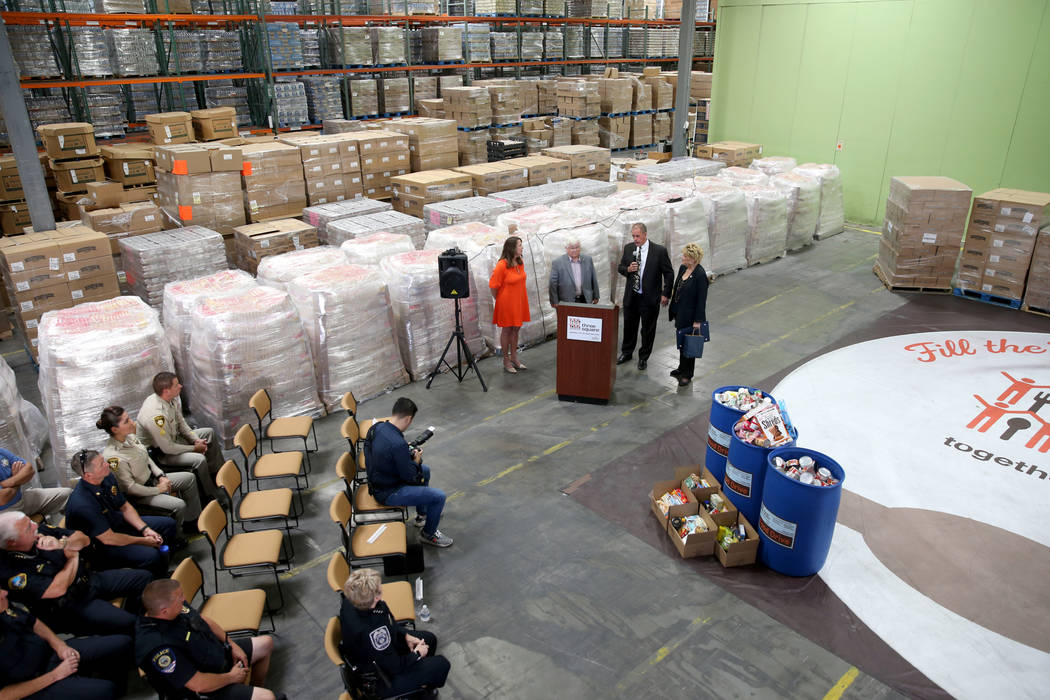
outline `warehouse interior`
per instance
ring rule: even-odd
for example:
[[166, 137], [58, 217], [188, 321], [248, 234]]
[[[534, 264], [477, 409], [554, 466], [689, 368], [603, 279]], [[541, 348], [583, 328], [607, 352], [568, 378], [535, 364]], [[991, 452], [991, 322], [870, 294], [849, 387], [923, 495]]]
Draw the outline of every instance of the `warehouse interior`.
[[[751, 697], [830, 698], [1040, 696], [1050, 676], [1045, 580], [1050, 524], [1040, 491], [1050, 479], [1050, 369], [1050, 133], [1050, 1], [766, 0], [580, 2], [381, 0], [338, 2], [65, 2], [59, 5], [8, 0], [2, 13], [2, 133], [4, 313], [0, 352], [12, 371], [0, 422], [39, 459], [41, 486], [68, 485], [71, 452], [105, 442], [93, 421], [113, 401], [137, 408], [155, 371], [178, 371], [190, 420], [230, 439], [254, 388], [271, 389], [277, 413], [315, 415], [317, 444], [290, 567], [278, 577], [285, 604], [275, 616], [277, 647], [266, 686], [289, 697], [336, 698], [349, 689], [324, 648], [325, 629], [340, 604], [325, 575], [345, 549], [328, 507], [346, 487], [335, 466], [348, 447], [340, 396], [355, 391], [358, 421], [388, 416], [395, 398], [410, 397], [421, 409], [406, 438], [435, 425], [424, 459], [448, 498], [440, 529], [456, 540], [450, 549], [424, 548], [425, 570], [383, 578], [423, 586], [413, 624], [434, 633], [452, 668], [441, 697]], [[558, 400], [565, 372], [559, 313], [546, 299], [550, 263], [575, 239], [595, 258], [603, 300], [618, 304], [627, 290], [615, 266], [637, 220], [668, 247], [676, 270], [685, 243], [700, 243], [710, 281], [706, 310], [711, 334], [688, 387], [667, 376], [679, 361], [674, 325], [662, 311], [648, 368], [613, 363], [607, 402]], [[669, 516], [659, 497], [706, 467], [742, 513], [746, 510], [711, 460], [719, 393], [749, 386], [775, 396], [801, 447], [842, 467], [815, 568], [800, 576], [781, 567], [809, 545], [775, 551], [774, 501], [754, 501], [742, 541], [730, 545], [698, 490]], [[523, 238], [532, 320], [521, 328], [523, 371], [505, 372], [487, 282], [507, 235]], [[468, 254], [471, 293], [455, 302], [438, 297], [438, 254], [453, 246]], [[460, 305], [477, 371], [430, 373], [455, 325]], [[181, 553], [202, 565], [207, 593], [217, 590], [206, 538], [195, 535]], [[218, 591], [261, 587], [275, 600], [273, 578], [218, 575]], [[678, 534], [672, 515], [689, 512], [715, 526], [694, 540]], [[49, 424], [47, 438], [31, 436], [20, 400], [30, 402]], [[41, 277], [29, 260], [73, 254]], [[131, 678], [127, 698], [157, 697], [142, 678]], [[245, 466], [229, 440], [224, 455]]]

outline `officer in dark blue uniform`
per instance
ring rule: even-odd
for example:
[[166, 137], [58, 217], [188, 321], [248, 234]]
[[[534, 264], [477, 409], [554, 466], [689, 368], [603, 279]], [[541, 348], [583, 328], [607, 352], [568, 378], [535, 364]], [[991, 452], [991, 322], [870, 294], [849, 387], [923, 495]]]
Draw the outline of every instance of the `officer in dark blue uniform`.
[[135, 616], [130, 612], [118, 608], [106, 601], [123, 596], [131, 608], [137, 608], [140, 594], [152, 578], [148, 571], [121, 569], [93, 573], [83, 557], [83, 549], [91, 541], [81, 532], [37, 524], [20, 512], [6, 512], [0, 514], [0, 586], [9, 591], [13, 600], [27, 606], [53, 629], [77, 634], [118, 633], [129, 635], [133, 633]]
[[[83, 639], [61, 640], [22, 604], [9, 602], [7, 592], [0, 589], [0, 692], [6, 697], [29, 697], [42, 700], [108, 700], [120, 697], [124, 694], [128, 669], [128, 657], [132, 649], [132, 639], [125, 635], [102, 636]], [[86, 677], [86, 674], [98, 674], [98, 678]]]
[[[210, 700], [276, 700], [274, 693], [256, 685], [264, 682], [273, 648], [273, 639], [269, 635], [228, 641], [225, 634], [215, 622], [203, 617], [188, 605], [178, 582], [171, 579], [160, 579], [149, 584], [143, 594], [144, 616], [138, 619], [135, 637], [135, 662], [163, 697], [192, 700], [205, 696]], [[251, 685], [244, 685], [250, 674]]]
[[166, 576], [169, 563], [167, 551], [162, 549], [162, 545], [173, 545], [176, 534], [175, 520], [164, 516], [140, 516], [120, 491], [116, 479], [100, 454], [92, 450], [81, 450], [72, 457], [71, 466], [82, 479], [73, 490], [66, 507], [67, 526], [84, 532], [96, 542], [100, 567], [109, 568], [129, 567], [147, 569], [156, 577]]

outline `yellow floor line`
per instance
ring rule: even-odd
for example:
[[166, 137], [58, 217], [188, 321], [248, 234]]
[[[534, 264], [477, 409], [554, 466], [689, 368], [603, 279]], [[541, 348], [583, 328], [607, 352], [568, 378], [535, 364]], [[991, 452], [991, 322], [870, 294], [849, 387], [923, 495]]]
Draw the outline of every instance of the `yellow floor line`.
[[506, 408], [495, 414], [487, 417], [483, 419], [483, 422], [488, 421], [520, 408], [542, 398], [547, 397], [555, 393], [555, 389], [552, 389], [519, 403]]
[[481, 481], [477, 482], [477, 486], [485, 486], [523, 467], [525, 463], [524, 462], [520, 462], [500, 472]]
[[639, 680], [649, 671], [661, 662], [683, 643], [687, 641], [697, 627], [709, 623], [711, 617], [694, 619], [679, 638], [671, 643], [662, 647], [651, 657], [628, 673], [616, 687], [617, 692], [624, 692], [628, 686]]
[[843, 694], [854, 681], [859, 674], [858, 668], [852, 666], [836, 683], [828, 692], [825, 696], [823, 700], [839, 700]]
[[846, 226], [850, 229], [859, 231], [878, 236], [882, 236], [881, 231], [879, 231], [857, 227], [858, 226]]
[[751, 305], [731, 314], [727, 318], [728, 321], [740, 315], [756, 309], [777, 299], [799, 288], [796, 284], [796, 286], [784, 291], [781, 293], [773, 296], [755, 304]]
[[747, 357], [755, 352], [760, 351], [795, 334], [804, 329], [848, 308], [857, 302], [854, 300], [833, 309], [801, 326], [797, 327], [791, 331], [765, 343], [759, 346], [752, 348], [720, 365], [718, 369], [723, 369]]
[[341, 548], [338, 547], [306, 563], [291, 569], [279, 575], [280, 580], [288, 580], [306, 571], [329, 561], [334, 553], [338, 552]]

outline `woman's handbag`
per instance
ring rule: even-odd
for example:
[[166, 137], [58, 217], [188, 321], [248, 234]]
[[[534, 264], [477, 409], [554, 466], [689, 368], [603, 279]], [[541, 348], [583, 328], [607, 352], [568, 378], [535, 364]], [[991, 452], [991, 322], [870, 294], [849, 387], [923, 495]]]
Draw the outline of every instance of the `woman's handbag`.
[[677, 347], [686, 358], [701, 358], [703, 354], [704, 343], [710, 339], [708, 322], [704, 321], [699, 329], [692, 327], [683, 328], [677, 331]]

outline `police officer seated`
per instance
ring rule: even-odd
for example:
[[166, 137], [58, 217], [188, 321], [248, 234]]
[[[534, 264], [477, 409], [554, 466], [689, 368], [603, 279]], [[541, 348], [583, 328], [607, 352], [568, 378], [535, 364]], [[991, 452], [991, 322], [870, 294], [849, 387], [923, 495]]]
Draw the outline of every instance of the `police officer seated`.
[[71, 468], [82, 478], [74, 488], [67, 504], [67, 526], [85, 532], [95, 543], [99, 562], [103, 568], [129, 567], [146, 569], [156, 577], [166, 576], [169, 559], [166, 549], [162, 551], [161, 546], [174, 544], [176, 528], [174, 519], [164, 516], [140, 516], [120, 491], [115, 477], [100, 454], [93, 450], [81, 450], [71, 458]]
[[140, 594], [152, 578], [147, 571], [128, 569], [92, 572], [84, 557], [84, 549], [89, 543], [88, 537], [82, 532], [36, 524], [21, 512], [0, 513], [0, 582], [9, 592], [13, 600], [28, 607], [54, 630], [79, 634], [133, 634], [135, 615], [108, 603], [110, 599], [122, 597], [132, 606], [137, 606]]
[[44, 700], [108, 700], [118, 698], [124, 694], [128, 667], [127, 660], [132, 650], [132, 638], [126, 635], [97, 636], [83, 639], [62, 640], [46, 625], [35, 617], [26, 606], [8, 600], [8, 593], [0, 589], [0, 698], [29, 698]]
[[384, 695], [399, 695], [423, 688], [437, 694], [435, 689], [443, 686], [450, 671], [450, 663], [445, 657], [436, 656], [437, 638], [433, 633], [422, 631], [409, 632], [404, 626], [398, 625], [382, 597], [381, 577], [374, 569], [362, 568], [352, 572], [345, 583], [339, 616], [343, 635], [339, 649], [347, 659], [356, 666], [366, 666], [374, 662], [389, 684]]
[[[277, 700], [274, 693], [256, 685], [264, 682], [273, 648], [273, 638], [267, 635], [228, 641], [224, 632], [215, 622], [202, 616], [188, 605], [179, 583], [171, 579], [160, 579], [149, 584], [142, 596], [145, 615], [137, 621], [135, 637], [135, 661], [153, 686], [163, 697], [175, 700], [193, 700], [203, 697], [213, 700]], [[249, 674], [252, 685], [243, 685]]]

